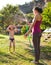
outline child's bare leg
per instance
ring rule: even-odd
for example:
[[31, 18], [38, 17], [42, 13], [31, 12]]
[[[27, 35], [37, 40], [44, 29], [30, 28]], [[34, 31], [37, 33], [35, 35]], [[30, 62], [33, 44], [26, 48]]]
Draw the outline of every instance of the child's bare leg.
[[15, 39], [13, 42], [13, 52], [15, 52]]
[[10, 40], [9, 51], [11, 51], [12, 43]]

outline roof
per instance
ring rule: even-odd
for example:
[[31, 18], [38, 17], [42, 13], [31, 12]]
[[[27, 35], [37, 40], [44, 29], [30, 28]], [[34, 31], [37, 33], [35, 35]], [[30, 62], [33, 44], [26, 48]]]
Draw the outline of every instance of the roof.
[[50, 33], [51, 32], [51, 28], [47, 28], [47, 29], [42, 32]]

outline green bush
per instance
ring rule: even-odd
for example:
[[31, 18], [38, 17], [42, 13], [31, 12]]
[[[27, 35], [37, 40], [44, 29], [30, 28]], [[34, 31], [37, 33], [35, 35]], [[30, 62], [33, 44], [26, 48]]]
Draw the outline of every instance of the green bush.
[[41, 27], [41, 29], [45, 29], [51, 27], [51, 7], [46, 7], [43, 12], [42, 17], [43, 15], [43, 21]]
[[26, 27], [24, 25], [21, 30], [21, 33], [24, 34], [26, 33]]
[[28, 25], [24, 25], [21, 30], [21, 33], [24, 34], [28, 31], [29, 27]]

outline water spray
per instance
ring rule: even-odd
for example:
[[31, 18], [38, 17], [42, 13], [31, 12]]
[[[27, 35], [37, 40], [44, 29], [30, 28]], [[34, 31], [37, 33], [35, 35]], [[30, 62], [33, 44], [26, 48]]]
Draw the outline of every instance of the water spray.
[[21, 10], [19, 11], [23, 14], [24, 18], [22, 20], [26, 22], [27, 24], [28, 22], [28, 18], [27, 18], [25, 13]]

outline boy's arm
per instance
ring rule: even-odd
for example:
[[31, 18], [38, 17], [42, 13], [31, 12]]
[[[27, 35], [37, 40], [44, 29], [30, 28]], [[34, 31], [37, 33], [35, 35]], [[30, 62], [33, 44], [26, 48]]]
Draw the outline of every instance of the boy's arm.
[[10, 31], [8, 26], [6, 30], [7, 31], [9, 32]]
[[17, 32], [17, 28], [15, 27], [14, 31]]

